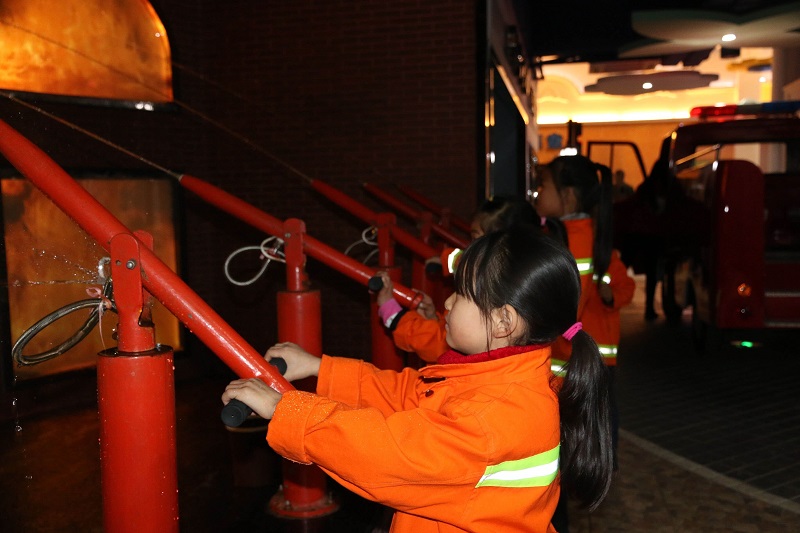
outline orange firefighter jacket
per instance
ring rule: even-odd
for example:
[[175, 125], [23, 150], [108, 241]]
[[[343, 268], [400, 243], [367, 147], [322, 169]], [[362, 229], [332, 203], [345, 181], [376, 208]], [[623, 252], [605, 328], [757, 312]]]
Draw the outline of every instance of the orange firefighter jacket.
[[602, 299], [595, 284], [590, 291], [580, 319], [583, 323], [583, 327], [594, 339], [598, 346], [606, 364], [610, 366], [617, 366], [617, 354], [621, 331], [620, 322], [620, 309], [630, 303], [633, 297], [635, 289], [635, 282], [627, 273], [627, 268], [621, 260], [618, 252], [614, 249], [608, 269], [604, 276], [612, 289], [613, 299], [610, 304], [606, 304]]
[[[620, 309], [631, 302], [635, 288], [635, 281], [627, 275], [627, 269], [620, 259], [618, 251], [613, 251], [607, 273], [594, 273], [593, 258], [594, 229], [591, 217], [582, 217], [563, 220], [567, 233], [569, 248], [576, 260], [581, 278], [581, 294], [578, 307], [578, 319], [583, 325], [583, 329], [595, 340], [607, 365], [615, 367], [620, 335]], [[560, 338], [553, 346], [553, 373], [562, 377], [564, 373], [561, 369], [571, 354], [571, 343]], [[599, 275], [603, 275], [612, 290], [613, 300], [610, 306], [603, 302], [596, 284]]]
[[555, 532], [550, 523], [559, 495], [560, 485], [557, 473], [559, 448], [559, 414], [557, 397], [550, 385], [550, 347], [523, 347], [522, 353], [481, 362], [428, 365], [420, 370], [406, 368], [401, 371], [381, 370], [361, 360], [323, 356], [316, 394], [300, 391], [287, 391], [279, 402], [268, 428], [267, 442], [282, 456], [301, 463], [314, 463], [353, 492], [396, 509], [391, 531], [395, 533], [517, 532], [522, 531]]
[[443, 315], [437, 312], [437, 319], [428, 319], [413, 311], [404, 310], [399, 313], [389, 326], [395, 345], [402, 350], [415, 353], [423, 360], [427, 362], [433, 362], [449, 348], [446, 342], [445, 320]]

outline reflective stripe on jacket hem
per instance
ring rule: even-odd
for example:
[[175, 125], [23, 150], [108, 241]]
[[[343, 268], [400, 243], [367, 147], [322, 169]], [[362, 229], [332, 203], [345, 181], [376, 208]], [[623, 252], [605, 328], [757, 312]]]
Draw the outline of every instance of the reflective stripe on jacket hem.
[[606, 360], [616, 360], [617, 357], [618, 347], [617, 345], [598, 344], [598, 348], [605, 361]]

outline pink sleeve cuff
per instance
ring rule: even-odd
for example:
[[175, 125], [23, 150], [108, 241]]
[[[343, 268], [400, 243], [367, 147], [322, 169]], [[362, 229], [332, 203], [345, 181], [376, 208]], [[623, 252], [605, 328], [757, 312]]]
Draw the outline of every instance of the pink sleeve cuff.
[[394, 299], [390, 299], [379, 307], [378, 312], [379, 315], [384, 324], [388, 327], [392, 318], [403, 309], [398, 302]]

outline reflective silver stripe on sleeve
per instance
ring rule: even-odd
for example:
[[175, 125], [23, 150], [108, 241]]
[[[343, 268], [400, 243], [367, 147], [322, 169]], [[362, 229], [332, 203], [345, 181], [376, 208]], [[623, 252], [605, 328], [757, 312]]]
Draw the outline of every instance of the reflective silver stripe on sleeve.
[[521, 488], [528, 487], [542, 487], [547, 486], [555, 480], [558, 473], [560, 444], [551, 450], [523, 459], [505, 462], [487, 467], [484, 474], [477, 484], [475, 488], [488, 486]]

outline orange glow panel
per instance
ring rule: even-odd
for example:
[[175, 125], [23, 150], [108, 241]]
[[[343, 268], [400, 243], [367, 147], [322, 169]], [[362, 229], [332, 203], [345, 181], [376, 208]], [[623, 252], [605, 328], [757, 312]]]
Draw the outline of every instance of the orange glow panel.
[[149, 2], [141, 0], [123, 2], [102, 0], [0, 0], [0, 88], [4, 89], [71, 96], [158, 102], [172, 101], [172, 82], [170, 48], [164, 27]]
[[[16, 342], [23, 332], [46, 315], [68, 304], [93, 297], [87, 290], [94, 287], [99, 288], [98, 262], [109, 254], [26, 179], [5, 178], [0, 180], [2, 190], [4, 237], [7, 271], [9, 317], [12, 343]], [[88, 177], [79, 181], [84, 188], [131, 230], [143, 229], [154, 236], [154, 253], [174, 271], [177, 266], [177, 250], [173, 220], [174, 184], [170, 180], [126, 178], [101, 179]], [[100, 324], [83, 340], [63, 355], [37, 365], [13, 368], [17, 379], [28, 379], [93, 366], [99, 351], [118, 345], [112, 335], [117, 323], [117, 314], [109, 312], [104, 314]], [[89, 315], [89, 309], [81, 309], [54, 322], [33, 338], [22, 354], [30, 356], [51, 349], [72, 336]], [[157, 302], [152, 311], [157, 342], [181, 350], [180, 323], [168, 310]]]

